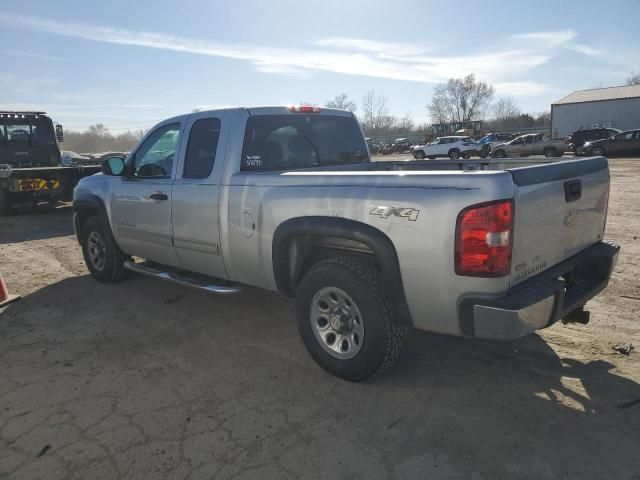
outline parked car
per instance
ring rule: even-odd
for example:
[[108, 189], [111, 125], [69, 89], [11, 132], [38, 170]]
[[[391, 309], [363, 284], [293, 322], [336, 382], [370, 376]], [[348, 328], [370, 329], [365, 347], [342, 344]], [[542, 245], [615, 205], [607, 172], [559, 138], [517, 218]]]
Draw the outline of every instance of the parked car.
[[406, 138], [399, 138], [395, 140], [393, 144], [395, 152], [399, 153], [403, 153], [411, 150], [412, 146], [412, 143]]
[[492, 148], [491, 156], [496, 158], [517, 157], [523, 157], [531, 155], [545, 155], [545, 157], [560, 157], [567, 151], [567, 146], [563, 139], [545, 139], [543, 134], [538, 133], [536, 134], [529, 134], [523, 135], [505, 143], [494, 145]]
[[481, 158], [485, 158], [490, 156], [492, 146], [495, 144], [499, 144], [507, 142], [513, 139], [515, 135], [511, 133], [489, 133], [477, 141], [478, 147], [478, 154]]
[[[606, 286], [620, 248], [603, 241], [609, 186], [608, 161], [602, 157], [538, 164], [534, 161], [505, 168], [501, 160], [484, 160], [482, 174], [463, 165], [422, 162], [371, 162], [359, 122], [351, 112], [303, 106], [238, 108], [193, 113], [171, 118], [153, 127], [127, 157], [110, 157], [103, 162], [103, 173], [82, 179], [74, 192], [74, 226], [88, 270], [100, 282], [119, 282], [131, 271], [224, 296], [239, 292], [244, 284], [278, 292], [296, 301], [297, 325], [303, 341], [312, 358], [327, 371], [350, 381], [363, 381], [389, 368], [399, 355], [405, 330], [409, 327], [454, 335], [507, 340], [521, 337], [561, 319], [586, 323], [588, 316], [582, 306]], [[126, 315], [126, 302], [113, 306]]]
[[582, 148], [586, 142], [608, 138], [622, 132], [620, 130], [611, 128], [597, 128], [595, 129], [581, 129], [574, 132], [566, 138], [566, 143], [568, 143], [568, 149], [574, 152], [578, 155], [582, 155], [584, 153]]
[[79, 154], [73, 151], [61, 151], [60, 164], [65, 167], [70, 167], [80, 165], [88, 164], [91, 162], [91, 158], [87, 156]]
[[605, 155], [610, 156], [621, 155], [640, 154], [640, 130], [630, 130], [617, 134], [610, 138], [592, 141], [585, 143], [583, 147], [583, 154], [588, 155], [602, 156]]
[[457, 159], [461, 157], [467, 158], [477, 153], [477, 144], [471, 137], [465, 136], [446, 136], [442, 137], [438, 137], [428, 144], [416, 146], [413, 150], [413, 155], [415, 159], [423, 159], [425, 158], [434, 159], [438, 157], [448, 157], [452, 159]]

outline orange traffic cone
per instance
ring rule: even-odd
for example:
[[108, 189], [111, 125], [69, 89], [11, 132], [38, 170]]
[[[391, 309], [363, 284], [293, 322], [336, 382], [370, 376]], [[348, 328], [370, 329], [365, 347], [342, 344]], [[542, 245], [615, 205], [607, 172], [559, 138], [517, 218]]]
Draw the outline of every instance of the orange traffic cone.
[[2, 278], [2, 276], [0, 273], [0, 308], [1, 308], [16, 300], [17, 300], [21, 297], [18, 295], [10, 295], [7, 288], [5, 283]]

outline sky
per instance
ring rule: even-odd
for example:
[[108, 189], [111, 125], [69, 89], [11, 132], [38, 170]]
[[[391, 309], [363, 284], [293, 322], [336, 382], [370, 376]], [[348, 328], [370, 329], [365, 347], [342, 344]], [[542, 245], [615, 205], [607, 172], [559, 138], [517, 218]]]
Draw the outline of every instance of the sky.
[[165, 118], [201, 108], [312, 103], [321, 105], [343, 91], [358, 104], [371, 88], [388, 99], [389, 113], [400, 117], [408, 113], [417, 123], [429, 121], [426, 108], [437, 84], [472, 73], [495, 87], [496, 99], [511, 95], [523, 112], [541, 112], [549, 109], [552, 102], [575, 90], [623, 84], [632, 71], [640, 72], [640, 1], [537, 1], [532, 2], [466, 1], [411, 1], [309, 0], [299, 1], [113, 0], [102, 2], [68, 0], [17, 2], [2, 1], [0, 23], [0, 109], [43, 109], [66, 128], [79, 130], [100, 121], [116, 133], [131, 129], [146, 129]]

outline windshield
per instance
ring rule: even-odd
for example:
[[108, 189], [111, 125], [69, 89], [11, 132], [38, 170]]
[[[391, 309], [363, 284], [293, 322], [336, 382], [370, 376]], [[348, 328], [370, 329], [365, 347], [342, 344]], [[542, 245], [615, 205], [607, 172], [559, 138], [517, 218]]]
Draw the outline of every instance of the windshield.
[[368, 162], [370, 159], [363, 135], [355, 118], [329, 115], [312, 115], [286, 114], [284, 115], [264, 115], [252, 116], [247, 120], [241, 166], [241, 170], [283, 170]]

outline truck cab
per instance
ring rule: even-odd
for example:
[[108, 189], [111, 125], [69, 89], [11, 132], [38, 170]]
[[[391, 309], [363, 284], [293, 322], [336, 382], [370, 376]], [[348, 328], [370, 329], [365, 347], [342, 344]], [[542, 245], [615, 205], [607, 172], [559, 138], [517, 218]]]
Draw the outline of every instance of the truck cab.
[[55, 124], [45, 112], [31, 111], [0, 111], [0, 217], [14, 213], [17, 207], [32, 207], [44, 202], [51, 203], [71, 199], [73, 188], [81, 178], [99, 171], [100, 166], [62, 166], [59, 142], [63, 141], [62, 125]]
[[56, 130], [52, 121], [44, 112], [15, 112], [1, 111], [0, 116], [0, 164], [8, 165], [14, 168], [25, 168], [59, 166], [60, 158], [60, 150], [57, 142], [63, 138], [56, 138]]

